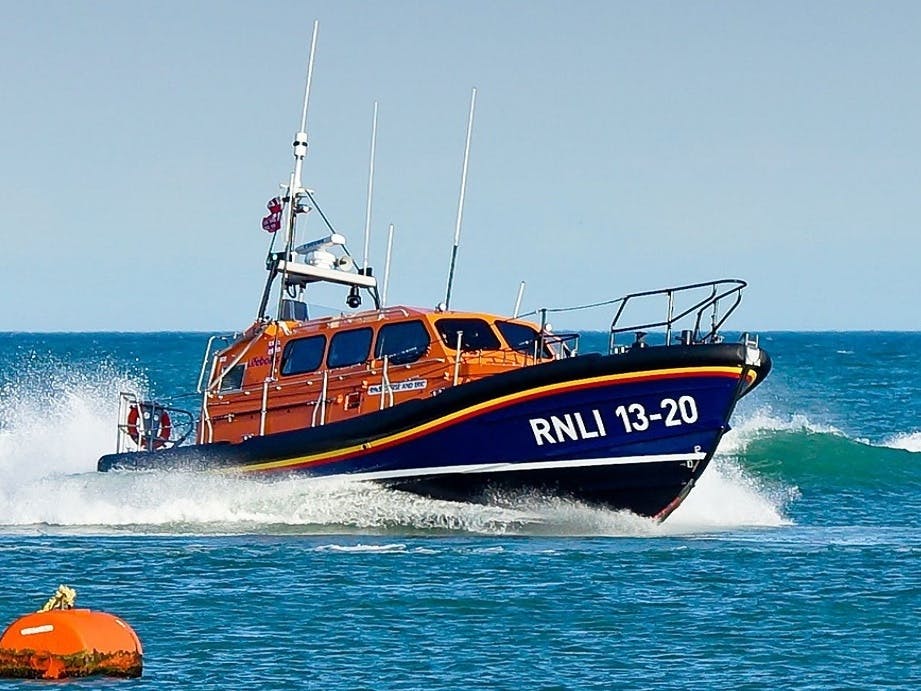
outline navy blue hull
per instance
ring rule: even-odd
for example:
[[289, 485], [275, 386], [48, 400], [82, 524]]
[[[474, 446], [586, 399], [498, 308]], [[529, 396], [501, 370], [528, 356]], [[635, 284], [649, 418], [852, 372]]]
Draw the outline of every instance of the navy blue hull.
[[657, 348], [614, 356], [591, 355], [531, 367], [448, 389], [432, 399], [407, 402], [351, 421], [255, 438], [240, 443], [198, 445], [148, 453], [128, 453], [102, 457], [99, 470], [153, 468], [219, 468], [250, 473], [305, 473], [315, 476], [352, 476], [439, 498], [485, 502], [500, 494], [528, 492], [563, 496], [649, 516], [663, 516], [675, 508], [705, 468], [725, 430], [736, 401], [761, 381], [771, 366], [765, 352], [733, 344]]

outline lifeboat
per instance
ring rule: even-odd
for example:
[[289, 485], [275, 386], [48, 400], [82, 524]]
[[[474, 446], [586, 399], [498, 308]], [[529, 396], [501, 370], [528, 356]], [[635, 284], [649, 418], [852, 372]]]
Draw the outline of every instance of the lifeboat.
[[[603, 327], [609, 340], [602, 352], [582, 352], [580, 333], [557, 333], [547, 319], [565, 310], [550, 308], [508, 316], [451, 309], [450, 301], [461, 216], [459, 211], [446, 298], [433, 308], [387, 305], [367, 259], [370, 195], [364, 259], [360, 266], [300, 178], [307, 150], [306, 119], [310, 78], [300, 128], [294, 138], [295, 167], [282, 196], [272, 200], [262, 226], [272, 233], [284, 229], [284, 246], [266, 256], [267, 277], [255, 321], [239, 335], [211, 338], [204, 354], [198, 386], [199, 411], [187, 411], [168, 401], [147, 401], [130, 392], [121, 394], [117, 452], [99, 458], [99, 471], [151, 469], [220, 470], [263, 476], [297, 473], [320, 477], [343, 476], [438, 498], [462, 501], [511, 501], [522, 494], [564, 497], [664, 520], [681, 502], [709, 464], [739, 399], [752, 391], [770, 372], [771, 359], [750, 334], [728, 343], [720, 330], [740, 303], [745, 281], [724, 279], [631, 294], [589, 305], [610, 308], [614, 316]], [[310, 317], [308, 294], [318, 284], [339, 285], [346, 291], [347, 310], [336, 316]], [[315, 208], [328, 227], [328, 235], [299, 245], [299, 221]], [[630, 321], [627, 317], [651, 303], [665, 305], [665, 314]], [[474, 105], [472, 98], [461, 189], [462, 209]]]

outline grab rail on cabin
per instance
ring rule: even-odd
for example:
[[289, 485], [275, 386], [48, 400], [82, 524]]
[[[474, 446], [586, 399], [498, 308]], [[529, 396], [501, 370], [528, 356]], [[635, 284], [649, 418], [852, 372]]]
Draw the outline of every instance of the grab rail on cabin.
[[211, 374], [213, 375], [213, 359], [215, 354], [214, 348], [214, 344], [219, 341], [223, 343], [225, 347], [238, 338], [240, 333], [234, 333], [232, 334], [220, 334], [211, 336], [208, 341], [204, 353], [201, 366], [196, 390], [198, 394], [203, 394], [206, 388], [205, 383], [206, 372], [209, 363], [212, 364], [212, 370]]
[[[742, 290], [748, 285], [740, 279], [721, 279], [713, 281], [697, 283], [629, 294], [613, 301], [618, 307], [610, 328], [609, 353], [622, 352], [627, 347], [616, 343], [616, 335], [631, 332], [635, 334], [635, 340], [631, 347], [644, 347], [647, 329], [665, 329], [665, 346], [672, 345], [672, 332], [679, 331], [677, 342], [683, 345], [720, 342], [722, 338], [719, 333], [720, 329], [741, 302]], [[625, 326], [617, 326], [629, 303], [647, 299], [655, 300], [665, 298], [666, 319], [646, 321]], [[702, 328], [702, 323], [706, 317], [709, 321], [709, 326]]]

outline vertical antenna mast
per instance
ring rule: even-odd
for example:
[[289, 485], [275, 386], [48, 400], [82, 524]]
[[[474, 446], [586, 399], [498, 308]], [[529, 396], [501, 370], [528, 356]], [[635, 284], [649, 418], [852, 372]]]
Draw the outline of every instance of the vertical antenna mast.
[[[307, 85], [304, 89], [304, 107], [301, 111], [301, 126], [294, 136], [294, 171], [291, 175], [291, 180], [288, 184], [288, 222], [285, 228], [285, 263], [291, 260], [291, 253], [294, 248], [294, 232], [297, 225], [297, 215], [303, 210], [300, 205], [300, 197], [304, 194], [301, 184], [301, 171], [304, 166], [304, 158], [307, 154], [307, 105], [310, 101], [310, 82], [313, 77], [313, 57], [317, 47], [317, 32], [321, 26], [319, 20], [314, 20], [313, 25], [313, 38], [310, 42], [310, 58], [307, 62]], [[285, 286], [288, 280], [288, 267], [282, 272], [281, 283], [278, 290], [278, 319], [281, 319], [281, 307], [285, 292]]]
[[[297, 215], [301, 210], [299, 200], [303, 193], [301, 179], [303, 164], [308, 148], [308, 140], [306, 130], [309, 99], [318, 29], [318, 20], [315, 19], [309, 57], [304, 99], [299, 130], [295, 134], [293, 145], [295, 161], [295, 168], [291, 175], [287, 193], [288, 201], [286, 231], [285, 254], [286, 263], [290, 260], [295, 240], [296, 220]], [[278, 297], [277, 319], [281, 319], [283, 299], [288, 273], [286, 268], [283, 272]]]
[[475, 86], [472, 90], [466, 138], [463, 167], [458, 209], [452, 253], [445, 300], [445, 309], [449, 309], [457, 254], [459, 245], [463, 210], [465, 194], [470, 147], [475, 106], [476, 90]]
[[390, 272], [391, 255], [394, 227], [393, 223], [389, 224], [387, 247], [385, 263], [383, 286], [383, 292], [381, 302], [381, 308], [386, 307]]
[[517, 295], [513, 314], [513, 318], [518, 318], [520, 310], [520, 307], [523, 295], [526, 285], [526, 281], [521, 281], [519, 287]]
[[287, 234], [287, 250], [290, 254], [294, 240], [295, 220], [297, 212], [297, 199], [302, 187], [301, 176], [304, 159], [308, 150], [307, 125], [307, 117], [318, 30], [318, 20], [315, 19], [309, 57], [304, 99], [300, 124], [300, 128], [296, 134], [293, 144], [295, 161], [295, 167], [289, 192], [291, 208], [289, 212]]
[[371, 216], [373, 185], [376, 143], [376, 136], [378, 109], [378, 102], [375, 100], [373, 108], [371, 143], [367, 200], [364, 245], [362, 269], [367, 274], [369, 249]]

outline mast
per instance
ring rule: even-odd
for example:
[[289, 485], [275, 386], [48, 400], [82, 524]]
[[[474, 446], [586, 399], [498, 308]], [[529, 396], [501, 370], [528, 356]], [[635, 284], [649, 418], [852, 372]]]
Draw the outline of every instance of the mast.
[[[295, 162], [295, 167], [292, 181], [294, 188], [288, 191], [292, 198], [292, 205], [302, 188], [301, 177], [304, 159], [308, 151], [307, 120], [310, 93], [318, 32], [318, 20], [315, 19], [308, 63], [308, 67], [300, 127], [296, 135], [293, 143]], [[296, 215], [296, 208], [295, 213], [291, 214], [289, 221], [288, 235], [288, 244], [293, 243], [294, 219]]]
[[375, 158], [377, 121], [378, 117], [378, 103], [376, 100], [373, 105], [372, 131], [371, 136], [369, 172], [364, 243], [364, 247], [362, 267], [362, 272], [367, 273], [369, 252], [370, 232], [372, 201]]
[[[307, 319], [306, 303], [300, 298], [309, 284], [330, 283], [348, 286], [350, 290], [345, 304], [354, 309], [361, 305], [359, 289], [366, 289], [373, 298], [376, 308], [381, 308], [376, 282], [368, 263], [368, 251], [371, 203], [376, 140], [377, 102], [374, 106], [368, 204], [367, 213], [364, 264], [357, 272], [344, 236], [336, 231], [314, 198], [312, 190], [303, 186], [302, 179], [304, 160], [308, 151], [307, 121], [318, 32], [318, 21], [314, 21], [304, 95], [299, 127], [294, 136], [293, 149], [295, 164], [286, 187], [284, 217], [281, 225], [285, 228], [284, 250], [274, 253], [271, 246], [266, 261], [268, 275], [257, 318], [262, 321], [268, 318], [267, 305], [275, 279], [281, 277], [275, 319], [302, 321]], [[329, 229], [330, 235], [295, 247], [298, 214], [306, 213], [315, 208]]]
[[471, 139], [476, 97], [476, 90], [475, 86], [472, 90], [466, 137], [460, 194], [456, 221], [455, 232], [445, 299], [445, 310], [450, 309], [450, 302], [457, 255], [459, 245], [463, 210]]
[[526, 285], [526, 281], [521, 281], [519, 287], [517, 295], [513, 314], [513, 318], [518, 318], [520, 310], [520, 307], [523, 295]]
[[[300, 197], [305, 194], [302, 184], [302, 175], [303, 163], [308, 150], [307, 119], [319, 21], [315, 20], [313, 30], [308, 65], [304, 97], [299, 130], [295, 133], [293, 145], [293, 153], [295, 160], [295, 167], [290, 179], [288, 191], [288, 208], [286, 228], [285, 258], [291, 257], [295, 241], [296, 221], [297, 214], [305, 210], [299, 203]], [[286, 261], [286, 267], [282, 275], [282, 281], [280, 287], [276, 318], [281, 319], [282, 302], [284, 294], [288, 271]]]
[[383, 285], [383, 292], [380, 303], [381, 308], [386, 306], [390, 272], [391, 256], [394, 228], [394, 224], [389, 224], [384, 274]]

